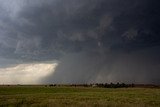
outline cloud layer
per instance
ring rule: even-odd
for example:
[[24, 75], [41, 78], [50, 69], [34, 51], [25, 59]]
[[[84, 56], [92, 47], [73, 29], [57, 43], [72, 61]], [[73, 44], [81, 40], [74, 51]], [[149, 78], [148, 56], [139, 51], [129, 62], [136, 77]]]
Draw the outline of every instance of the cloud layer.
[[[132, 0], [128, 1], [124, 0], [84, 0], [86, 1], [78, 0], [33, 0], [14, 0], [16, 1], [8, 0], [0, 0], [0, 66], [1, 68], [0, 73], [8, 72], [1, 69], [7, 69], [11, 67], [19, 66], [27, 64], [42, 63], [48, 61], [53, 61], [58, 60], [59, 62], [55, 72], [42, 79], [42, 83], [54, 82], [57, 83], [78, 83], [101, 82], [115, 82], [119, 81], [123, 82], [150, 83], [160, 83], [159, 75], [160, 76], [159, 70], [160, 64], [160, 30], [159, 32], [160, 25], [159, 0], [152, 1], [148, 0]], [[16, 70], [19, 72], [22, 70]]]
[[54, 72], [55, 69], [58, 64], [56, 63], [51, 64], [41, 63], [34, 64], [36, 63], [32, 64], [20, 64], [14, 67], [2, 68], [0, 68], [0, 77], [1, 79], [0, 84], [35, 84], [39, 83], [40, 85], [41, 81], [41, 78], [43, 78], [49, 75]]

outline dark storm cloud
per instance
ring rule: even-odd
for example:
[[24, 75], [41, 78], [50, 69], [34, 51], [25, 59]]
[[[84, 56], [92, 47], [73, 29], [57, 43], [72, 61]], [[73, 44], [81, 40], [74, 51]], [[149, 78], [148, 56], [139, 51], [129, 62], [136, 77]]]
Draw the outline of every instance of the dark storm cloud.
[[[25, 62], [59, 60], [60, 62], [54, 74], [44, 79], [44, 82], [72, 83], [103, 82], [119, 81], [132, 82], [160, 83], [160, 78], [159, 80], [160, 73], [158, 72], [160, 65], [160, 38], [159, 34], [160, 22], [159, 4], [158, 0], [153, 1], [147, 0], [104, 0], [66, 0], [39, 0], [18, 0], [14, 1], [8, 0], [4, 1], [0, 0], [1, 3], [0, 8], [0, 58], [7, 59], [15, 59], [19, 60], [19, 63]], [[14, 61], [12, 64], [8, 64], [8, 66], [14, 64]]]

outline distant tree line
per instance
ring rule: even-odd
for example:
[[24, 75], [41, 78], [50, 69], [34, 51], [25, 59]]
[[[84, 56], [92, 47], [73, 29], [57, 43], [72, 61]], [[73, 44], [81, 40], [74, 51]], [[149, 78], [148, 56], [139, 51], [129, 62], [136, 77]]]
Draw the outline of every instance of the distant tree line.
[[116, 83], [109, 83], [111, 84], [106, 83], [102, 83], [88, 84], [67, 84], [63, 85], [57, 84], [53, 84], [45, 85], [45, 87], [49, 86], [50, 87], [60, 86], [73, 87], [94, 87], [107, 88], [123, 88], [132, 87], [136, 87], [134, 86], [136, 85], [132, 84], [118, 83], [120, 82]]
[[94, 84], [92, 86], [106, 88], [121, 88], [134, 87], [134, 84], [130, 84], [120, 83], [115, 83], [117, 84], [112, 83], [108, 84], [109, 83], [103, 83], [105, 84], [101, 83], [100, 84], [98, 83]]

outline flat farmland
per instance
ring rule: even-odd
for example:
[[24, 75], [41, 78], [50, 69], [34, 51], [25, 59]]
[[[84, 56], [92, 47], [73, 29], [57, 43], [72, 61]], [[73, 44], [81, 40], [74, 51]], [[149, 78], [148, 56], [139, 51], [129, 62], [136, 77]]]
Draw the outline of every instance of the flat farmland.
[[59, 86], [52, 87], [46, 86], [48, 87], [41, 85], [43, 86], [2, 86], [4, 85], [0, 86], [0, 107], [160, 107], [160, 88], [109, 88], [105, 88], [85, 87], [79, 87]]

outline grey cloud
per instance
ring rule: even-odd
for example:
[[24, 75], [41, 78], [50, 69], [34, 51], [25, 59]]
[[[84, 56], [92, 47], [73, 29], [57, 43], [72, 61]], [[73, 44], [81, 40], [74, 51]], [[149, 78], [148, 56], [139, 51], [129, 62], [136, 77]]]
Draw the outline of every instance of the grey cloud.
[[[68, 83], [75, 82], [102, 82], [115, 81], [136, 82], [151, 82], [156, 83], [160, 82], [158, 78], [159, 74], [158, 72], [159, 66], [159, 54], [160, 39], [159, 35], [160, 19], [158, 1], [140, 0], [142, 1], [134, 0], [127, 1], [125, 0], [84, 0], [86, 1], [78, 0], [33, 0], [15, 0], [17, 1], [8, 0], [4, 1], [0, 0], [0, 48], [1, 46], [0, 56], [7, 60], [8, 59], [15, 59], [24, 61], [21, 63], [26, 63], [34, 61], [38, 61], [59, 60], [60, 62], [54, 74], [44, 79], [44, 82], [61, 82], [59, 83], [68, 82]], [[147, 62], [146, 64], [145, 58]]]
[[160, 63], [159, 61], [160, 57], [158, 57], [151, 52], [153, 52], [158, 54], [160, 53], [156, 50], [160, 48], [159, 47], [155, 47], [153, 48], [147, 49], [130, 53], [120, 53], [122, 52], [116, 53], [111, 53], [111, 52], [103, 54], [104, 53], [91, 52], [93, 53], [85, 53], [71, 54], [67, 55], [60, 60], [61, 61], [53, 74], [43, 80], [44, 83], [48, 83], [52, 81], [54, 83], [95, 83], [99, 82], [103, 83], [108, 82], [115, 82], [136, 83], [148, 83], [159, 84], [160, 79], [159, 78], [159, 71]]

